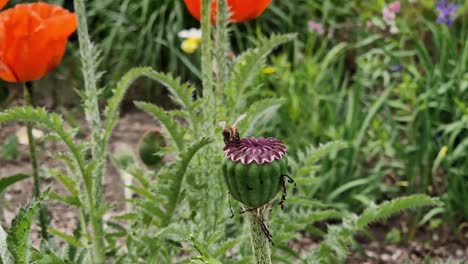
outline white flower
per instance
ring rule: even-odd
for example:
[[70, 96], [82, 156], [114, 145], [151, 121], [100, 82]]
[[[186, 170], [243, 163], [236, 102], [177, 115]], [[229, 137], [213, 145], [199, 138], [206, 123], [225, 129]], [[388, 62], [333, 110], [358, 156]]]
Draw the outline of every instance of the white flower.
[[399, 32], [399, 30], [397, 26], [396, 25], [392, 25], [394, 26], [391, 26], [390, 31], [391, 34], [398, 34]]
[[181, 48], [185, 53], [190, 54], [194, 53], [198, 48], [201, 42], [202, 37], [202, 33], [200, 29], [192, 28], [187, 30], [183, 30], [178, 33], [178, 36], [183, 39], [182, 43], [181, 44]]
[[202, 32], [201, 29], [194, 28], [190, 28], [190, 29], [183, 30], [178, 33], [178, 37], [184, 39], [196, 39], [201, 40], [202, 36]]

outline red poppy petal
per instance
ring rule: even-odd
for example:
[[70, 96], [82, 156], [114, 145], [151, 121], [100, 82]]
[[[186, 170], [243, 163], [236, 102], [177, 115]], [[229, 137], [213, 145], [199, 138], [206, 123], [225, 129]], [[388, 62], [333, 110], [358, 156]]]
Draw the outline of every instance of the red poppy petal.
[[0, 63], [0, 78], [8, 82], [17, 82], [19, 81], [14, 74], [7, 65], [6, 65], [1, 62]]
[[20, 82], [36, 80], [42, 77], [57, 66], [60, 62], [63, 56], [67, 42], [68, 37], [76, 30], [77, 24], [77, 19], [76, 15], [60, 7], [40, 2], [31, 4], [18, 4], [13, 8], [0, 13], [0, 38], [6, 41], [0, 41], [0, 62], [8, 66], [0, 72], [0, 77], [8, 81], [12, 81], [11, 74], [15, 77], [15, 81]]
[[184, 0], [185, 4], [192, 16], [198, 20], [202, 19], [201, 18], [201, 0]]
[[0, 11], [8, 2], [8, 0], [0, 0]]
[[258, 4], [256, 6], [256, 11], [253, 13], [251, 18], [253, 18], [257, 17], [263, 13], [267, 7], [271, 4], [271, 0], [258, 0]]
[[[228, 0], [228, 5], [230, 9], [231, 13], [231, 22], [241, 22], [253, 19], [260, 15], [268, 6], [271, 2], [271, 0], [257, 0], [253, 1], [241, 0]], [[190, 13], [198, 20], [200, 20], [201, 14], [201, 0], [184, 0], [185, 3]], [[212, 3], [212, 8], [211, 19], [212, 23], [216, 23], [216, 5], [217, 1], [215, 0]]]

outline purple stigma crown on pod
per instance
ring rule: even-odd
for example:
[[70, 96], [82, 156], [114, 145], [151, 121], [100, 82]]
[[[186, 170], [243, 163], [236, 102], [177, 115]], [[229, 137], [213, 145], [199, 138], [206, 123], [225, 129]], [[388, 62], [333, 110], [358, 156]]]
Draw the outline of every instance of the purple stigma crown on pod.
[[231, 160], [235, 162], [240, 162], [246, 165], [256, 162], [258, 164], [270, 163], [276, 160], [281, 160], [286, 153], [287, 149], [285, 145], [279, 140], [274, 138], [265, 138], [261, 137], [259, 138], [242, 138], [239, 142], [227, 144], [223, 149], [226, 157]]

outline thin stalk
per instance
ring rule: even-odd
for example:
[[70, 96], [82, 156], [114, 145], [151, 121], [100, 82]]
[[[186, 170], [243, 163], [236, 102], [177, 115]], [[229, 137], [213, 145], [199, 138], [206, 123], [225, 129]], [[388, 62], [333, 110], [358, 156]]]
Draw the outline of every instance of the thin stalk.
[[[30, 157], [32, 168], [34, 197], [39, 198], [41, 194], [40, 187], [39, 171], [37, 159], [36, 147], [36, 143], [33, 134], [33, 125], [31, 122], [27, 122], [27, 131], [29, 150]], [[44, 202], [40, 209], [39, 214], [39, 218], [42, 238], [46, 240], [48, 239], [47, 225], [47, 208]], [[33, 106], [32, 91], [32, 83], [28, 82], [24, 84], [24, 100], [26, 106]]]
[[268, 208], [264, 207], [253, 211], [247, 212], [251, 231], [251, 242], [255, 260], [255, 264], [271, 264], [271, 251], [270, 247], [269, 242], [265, 234], [266, 223], [268, 215]]

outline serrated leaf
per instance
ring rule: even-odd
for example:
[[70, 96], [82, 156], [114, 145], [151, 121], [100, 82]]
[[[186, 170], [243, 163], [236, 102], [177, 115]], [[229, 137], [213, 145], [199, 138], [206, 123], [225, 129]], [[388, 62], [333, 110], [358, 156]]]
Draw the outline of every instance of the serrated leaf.
[[239, 56], [234, 66], [227, 85], [227, 92], [231, 98], [237, 98], [237, 95], [243, 94], [248, 87], [251, 86], [254, 80], [258, 75], [265, 64], [266, 58], [276, 47], [290, 41], [294, 40], [296, 36], [295, 34], [288, 34], [286, 35], [274, 35], [267, 39], [261, 40], [257, 48], [248, 50]]
[[24, 174], [18, 174], [14, 175], [0, 179], [0, 195], [4, 190], [5, 192], [6, 188], [18, 182], [28, 178], [30, 177], [30, 175]]
[[12, 222], [10, 230], [8, 232], [7, 243], [7, 247], [10, 252], [11, 253], [15, 263], [20, 264], [28, 264], [30, 256], [29, 241], [29, 235], [32, 223], [36, 214], [40, 208], [42, 203], [47, 196], [49, 190], [45, 190], [38, 199], [31, 202], [25, 207], [20, 209], [20, 210]]
[[49, 228], [48, 230], [50, 234], [54, 235], [60, 238], [69, 244], [75, 247], [79, 247], [77, 248], [83, 247], [83, 244], [78, 240], [72, 236], [66, 234], [60, 231], [53, 228]]
[[194, 237], [193, 236], [189, 236], [189, 239], [192, 243], [193, 247], [197, 250], [200, 255], [199, 259], [202, 260], [203, 263], [212, 264], [221, 264], [221, 262], [214, 257], [212, 255], [209, 251], [207, 247], [204, 245]]
[[183, 110], [187, 110], [188, 112], [192, 112], [193, 99], [194, 89], [188, 85], [181, 83], [180, 78], [175, 78], [170, 74], [166, 74], [155, 71], [152, 71], [145, 74], [148, 77], [159, 82], [167, 88], [171, 94], [174, 102], [181, 106]]
[[334, 210], [327, 210], [323, 211], [319, 211], [311, 212], [310, 214], [297, 219], [297, 222], [309, 224], [312, 224], [316, 222], [321, 221], [332, 219], [339, 219], [344, 217], [345, 215], [344, 213]]
[[418, 194], [409, 196], [397, 198], [393, 200], [385, 202], [377, 206], [366, 209], [358, 218], [357, 223], [358, 228], [363, 228], [373, 222], [381, 220], [387, 218], [392, 215], [401, 211], [417, 207], [428, 206], [432, 206], [441, 205], [440, 200], [436, 198], [432, 198], [426, 195], [422, 194]]
[[91, 188], [90, 182], [91, 180], [91, 175], [85, 174], [84, 150], [85, 148], [83, 144], [78, 143], [73, 140], [73, 135], [64, 129], [65, 125], [61, 117], [54, 113], [49, 113], [43, 108], [35, 108], [27, 106], [25, 107], [14, 107], [0, 113], [0, 124], [5, 122], [14, 121], [25, 121], [38, 123], [46, 127], [56, 133], [70, 150], [84, 178], [87, 188]]
[[166, 87], [170, 92], [175, 103], [179, 104], [183, 110], [187, 111], [191, 121], [195, 121], [195, 107], [193, 107], [193, 101], [192, 96], [194, 92], [193, 88], [186, 84], [181, 83], [180, 78], [175, 78], [170, 74], [166, 74], [155, 71], [149, 67], [133, 68], [122, 77], [120, 81], [118, 82], [113, 94], [108, 103], [105, 113], [106, 118], [104, 142], [107, 144], [109, 138], [117, 122], [119, 115], [119, 107], [126, 93], [134, 81], [140, 77], [144, 76], [157, 81]]
[[[180, 154], [180, 158], [174, 165], [174, 173], [169, 174], [165, 176], [166, 184], [170, 185], [170, 189], [168, 193], [166, 193], [168, 201], [166, 208], [167, 214], [165, 218], [162, 223], [164, 227], [165, 226], [169, 225], [178, 203], [183, 181], [188, 167], [192, 159], [198, 151], [207, 145], [212, 143], [214, 139], [208, 138], [202, 138], [190, 146], [183, 152]], [[162, 192], [157, 191], [158, 194]], [[163, 175], [159, 176], [163, 178]]]
[[52, 169], [48, 171], [58, 180], [59, 180], [62, 184], [70, 193], [71, 194], [75, 196], [79, 196], [79, 192], [77, 188], [76, 190], [76, 186], [79, 186], [77, 182], [72, 178], [58, 170]]
[[345, 142], [338, 140], [339, 141], [334, 141], [321, 145], [317, 148], [313, 147], [306, 151], [306, 156], [307, 154], [306, 160], [307, 161], [303, 163], [311, 164], [317, 161], [332, 152], [340, 150], [349, 147], [349, 144]]
[[56, 255], [57, 254], [52, 253], [48, 253], [50, 254], [43, 255], [41, 259], [40, 259], [36, 262], [33, 263], [37, 264], [67, 264], [70, 262], [66, 262]]
[[80, 207], [81, 203], [78, 197], [76, 196], [62, 196], [55, 192], [50, 192], [49, 195], [49, 199], [59, 201], [65, 204], [71, 205], [77, 207], [77, 208]]
[[160, 107], [153, 104], [142, 102], [135, 102], [135, 105], [139, 108], [149, 113], [162, 124], [175, 143], [179, 151], [182, 151], [184, 148], [184, 143], [183, 134], [178, 123], [173, 119], [173, 117]]
[[217, 258], [221, 257], [224, 254], [230, 249], [237, 245], [238, 244], [239, 244], [244, 240], [241, 238], [237, 238], [239, 239], [231, 239], [222, 244], [214, 254], [214, 257]]
[[343, 223], [340, 225], [331, 226], [328, 228], [328, 232], [318, 249], [314, 250], [310, 256], [306, 259], [306, 263], [341, 263], [346, 257], [349, 251], [349, 246], [353, 243], [355, 234], [365, 229], [370, 223], [384, 219], [403, 210], [424, 206], [433, 206], [442, 204], [437, 198], [432, 198], [426, 195], [420, 194], [397, 198], [391, 201], [385, 202], [377, 206], [368, 207], [359, 217], [353, 214], [349, 214], [346, 218], [343, 218]]
[[247, 120], [243, 121], [240, 126], [242, 131], [245, 131], [245, 135], [251, 136], [258, 128], [258, 127], [269, 122], [273, 118], [280, 107], [285, 103], [285, 99], [281, 98], [270, 98], [266, 99], [260, 100], [250, 105], [246, 113], [247, 115]]
[[139, 215], [135, 213], [124, 213], [126, 214], [116, 215], [118, 216], [114, 216], [111, 218], [118, 220], [134, 220], [138, 219]]
[[159, 198], [148, 189], [143, 187], [133, 186], [128, 186], [126, 187], [132, 190], [136, 193], [141, 195], [141, 196], [145, 197], [149, 200], [154, 203], [158, 203], [161, 202], [161, 199]]

